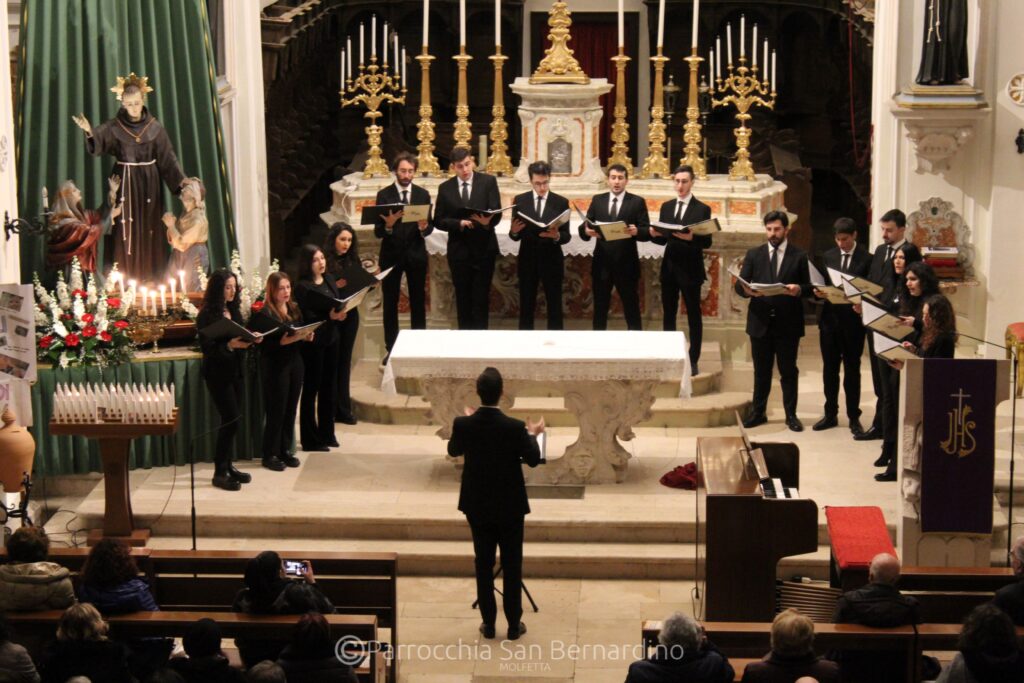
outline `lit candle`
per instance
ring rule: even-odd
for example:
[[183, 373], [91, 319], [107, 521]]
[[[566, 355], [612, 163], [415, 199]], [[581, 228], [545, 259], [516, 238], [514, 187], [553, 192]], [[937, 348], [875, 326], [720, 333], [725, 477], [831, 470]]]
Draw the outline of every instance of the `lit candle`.
[[171, 292], [171, 296], [172, 306], [174, 305], [177, 300], [176, 289], [177, 291], [177, 281], [173, 278], [169, 278], [168, 282], [169, 282]]
[[624, 0], [618, 0], [618, 45], [620, 49], [624, 48]]
[[709, 52], [708, 66], [709, 72], [709, 80], [712, 80], [716, 77], [717, 73], [715, 69], [716, 62], [715, 61], [715, 54], [714, 49], [710, 49]]
[[401, 51], [401, 60], [402, 74], [401, 78], [402, 88], [406, 87], [407, 81], [407, 72], [406, 53], [406, 49], [404, 46]]
[[727, 35], [727, 66], [731, 66], [733, 63], [733, 48], [731, 34], [731, 24], [727, 23], [726, 29]]
[[399, 67], [400, 63], [399, 58], [399, 39], [398, 34], [396, 31], [393, 35], [394, 53], [394, 73], [397, 75], [399, 72]]
[[428, 46], [429, 26], [429, 0], [424, 0], [423, 24], [422, 29], [422, 45], [425, 53]]
[[365, 64], [364, 55], [364, 27], [363, 23], [360, 23], [359, 28], [359, 64], [361, 68]]
[[158, 288], [160, 293], [160, 306], [164, 314], [167, 310], [166, 301], [166, 285], [160, 284]]
[[[181, 287], [181, 290], [183, 295], [187, 294], [187, 290], [185, 280], [185, 274], [183, 270], [178, 270], [178, 276]], [[350, 69], [349, 74], [351, 78], [351, 71]]]
[[772, 69], [771, 71], [772, 75], [771, 79], [772, 89], [773, 92], [777, 90], [776, 85], [776, 52], [774, 49], [771, 51], [772, 63]]
[[753, 26], [752, 35], [752, 66], [757, 67], [757, 51], [756, 47], [757, 37], [757, 26], [756, 22]]
[[765, 74], [767, 77], [767, 70], [769, 66], [768, 55], [768, 42], [766, 37], [763, 42], [763, 67], [765, 70]]
[[495, 0], [495, 45], [498, 46], [502, 45], [501, 38], [501, 0]]
[[[696, 48], [698, 45], [698, 40], [699, 10], [700, 0], [694, 0], [692, 24], [692, 47]], [[710, 63], [709, 68], [710, 70]]]
[[376, 56], [376, 16], [375, 14], [371, 16], [371, 45], [370, 56], [372, 62]]
[[740, 27], [739, 44], [739, 55], [741, 59], [746, 55], [745, 48], [745, 15], [741, 15]]
[[658, 48], [659, 52], [663, 46], [665, 10], [665, 0], [659, 0], [658, 20], [657, 41], [656, 47]]
[[141, 314], [145, 315], [146, 311], [145, 311], [147, 303], [147, 297], [148, 287], [142, 285], [139, 291], [141, 295], [141, 303], [137, 306], [141, 313]]
[[343, 48], [340, 52], [340, 83], [343, 84], [345, 83], [345, 51]]
[[352, 52], [351, 37], [346, 37], [346, 72], [349, 80], [353, 79], [352, 62]]
[[150, 289], [149, 293], [151, 301], [151, 312], [152, 316], [156, 317], [157, 313], [157, 293], [155, 289]]
[[382, 59], [383, 63], [387, 64], [388, 52], [388, 24], [386, 21], [383, 23], [382, 44]]
[[716, 61], [715, 68], [716, 78], [721, 72], [720, 66], [721, 46], [721, 41], [720, 36], [716, 36], [715, 53]]
[[459, 9], [459, 44], [461, 48], [466, 45], [466, 37], [465, 25], [466, 17], [465, 0], [460, 0]]

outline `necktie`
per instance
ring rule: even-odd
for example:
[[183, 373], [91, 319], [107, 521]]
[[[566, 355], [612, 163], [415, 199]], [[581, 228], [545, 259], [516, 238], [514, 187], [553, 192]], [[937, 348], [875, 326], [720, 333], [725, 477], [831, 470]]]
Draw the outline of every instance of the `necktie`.
[[618, 197], [613, 196], [610, 214], [612, 219], [615, 219], [617, 217], [618, 209]]
[[885, 260], [887, 263], [892, 257], [893, 253], [893, 249], [892, 245], [887, 247], [887, 252]]
[[849, 264], [850, 254], [844, 252], [843, 259], [841, 269], [844, 272], [848, 272]]
[[774, 282], [778, 280], [778, 249], [777, 247], [772, 250], [770, 267], [771, 265], [771, 273], [772, 281]]
[[408, 200], [408, 190], [403, 190], [402, 193], [402, 198], [401, 200], [402, 204], [408, 205], [409, 201]]
[[683, 213], [685, 204], [681, 201], [677, 201], [677, 207], [675, 216], [675, 220], [677, 223], [681, 223]]
[[543, 199], [541, 196], [537, 196], [536, 203], [536, 213], [539, 220], [542, 216], [542, 205]]
[[462, 191], [461, 195], [463, 203], [468, 205], [470, 198], [469, 190], [469, 186], [468, 182], [463, 182], [462, 187]]

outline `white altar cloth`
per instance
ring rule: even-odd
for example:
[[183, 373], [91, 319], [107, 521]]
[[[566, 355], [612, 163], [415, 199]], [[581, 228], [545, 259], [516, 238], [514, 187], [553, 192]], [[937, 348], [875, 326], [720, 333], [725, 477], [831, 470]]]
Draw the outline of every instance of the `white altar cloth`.
[[[567, 256], [591, 256], [598, 238], [593, 238], [588, 241], [581, 238], [578, 233], [578, 219], [573, 218], [570, 225], [571, 240], [562, 246], [563, 254]], [[518, 255], [520, 242], [509, 238], [510, 220], [505, 218], [495, 228], [500, 254], [504, 256], [513, 255]], [[425, 239], [426, 248], [429, 254], [436, 255], [446, 255], [447, 249], [448, 233], [435, 228]], [[663, 257], [665, 246], [646, 241], [642, 241], [637, 244], [640, 258], [651, 259]]]

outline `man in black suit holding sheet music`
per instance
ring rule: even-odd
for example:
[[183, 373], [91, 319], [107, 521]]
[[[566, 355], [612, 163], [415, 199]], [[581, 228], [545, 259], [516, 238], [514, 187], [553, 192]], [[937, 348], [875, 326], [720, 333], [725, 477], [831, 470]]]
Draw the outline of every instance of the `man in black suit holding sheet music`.
[[797, 416], [798, 380], [797, 356], [800, 338], [804, 336], [804, 317], [801, 297], [809, 296], [811, 289], [806, 252], [788, 242], [789, 218], [784, 211], [771, 211], [763, 217], [767, 243], [746, 252], [740, 274], [742, 281], [753, 284], [781, 284], [786, 292], [769, 296], [737, 280], [735, 290], [740, 297], [751, 298], [747, 314], [746, 331], [750, 338], [754, 372], [754, 388], [751, 409], [743, 425], [750, 428], [766, 422], [767, 399], [770, 393], [773, 363], [778, 363], [787, 427], [793, 431], [802, 431], [803, 427]]
[[[711, 247], [712, 239], [711, 235], [695, 235], [688, 230], [668, 233], [659, 232], [656, 227], [650, 227], [650, 234], [653, 242], [666, 246], [661, 268], [660, 278], [663, 308], [663, 330], [675, 332], [680, 293], [686, 306], [689, 334], [689, 358], [693, 375], [697, 375], [702, 341], [701, 287], [706, 278], [703, 251]], [[682, 165], [675, 169], [673, 181], [678, 198], [664, 202], [660, 210], [659, 223], [688, 226], [711, 218], [711, 208], [694, 197], [691, 193], [695, 175], [692, 166]]]
[[649, 216], [645, 199], [627, 192], [628, 174], [626, 167], [618, 163], [608, 167], [608, 192], [593, 196], [586, 216], [587, 222], [605, 222], [620, 221], [626, 224], [628, 236], [624, 239], [608, 240], [586, 223], [580, 224], [579, 233], [583, 241], [598, 237], [592, 260], [592, 286], [594, 311], [593, 330], [606, 330], [613, 285], [622, 302], [628, 330], [642, 330], [642, 325], [638, 291], [640, 268], [637, 242], [649, 240]]
[[[455, 148], [449, 157], [456, 175], [439, 185], [434, 222], [434, 227], [448, 233], [447, 257], [454, 286], [459, 329], [488, 329], [490, 290], [498, 249], [494, 228], [502, 218], [500, 213], [489, 215], [483, 211], [495, 211], [501, 208], [499, 191], [496, 179], [491, 175], [475, 172], [475, 162], [468, 148]], [[464, 209], [480, 209], [480, 213], [469, 213]]]
[[564, 272], [564, 260], [561, 245], [568, 243], [571, 238], [568, 219], [562, 225], [545, 229], [541, 227], [555, 221], [570, 208], [567, 198], [549, 191], [551, 168], [547, 162], [539, 161], [529, 165], [528, 170], [532, 190], [518, 195], [514, 201], [514, 215], [509, 235], [510, 239], [520, 242], [517, 264], [520, 302], [519, 330], [534, 330], [534, 316], [539, 282], [543, 284], [547, 308], [548, 330], [563, 330], [562, 291]]

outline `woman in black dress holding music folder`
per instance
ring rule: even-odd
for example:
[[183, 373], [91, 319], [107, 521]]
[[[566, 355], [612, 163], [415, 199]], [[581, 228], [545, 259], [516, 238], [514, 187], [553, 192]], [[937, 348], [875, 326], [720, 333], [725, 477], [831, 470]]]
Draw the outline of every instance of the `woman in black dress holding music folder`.
[[[334, 223], [325, 242], [324, 250], [327, 255], [327, 272], [338, 288], [340, 297], [344, 298], [355, 294], [364, 287], [368, 274], [362, 267], [359, 255], [357, 237], [352, 227], [345, 223]], [[350, 383], [353, 350], [359, 326], [359, 313], [356, 307], [347, 312], [346, 318], [338, 324], [339, 341], [338, 345], [336, 398], [335, 407], [335, 421], [354, 426], [357, 421], [352, 411]]]
[[324, 253], [314, 245], [306, 245], [302, 248], [299, 258], [299, 281], [296, 286], [296, 297], [305, 323], [326, 321], [317, 331], [312, 342], [302, 346], [304, 374], [300, 405], [300, 440], [303, 451], [327, 451], [338, 445], [334, 432], [335, 397], [336, 391], [338, 326], [334, 323], [345, 319], [346, 315], [338, 301], [339, 292], [334, 280], [326, 276], [326, 259]]
[[287, 467], [299, 467], [300, 461], [291, 452], [295, 421], [303, 378], [303, 364], [301, 348], [312, 339], [314, 332], [292, 332], [293, 328], [302, 326], [302, 314], [291, 295], [291, 281], [285, 272], [274, 272], [267, 277], [264, 307], [252, 316], [249, 325], [254, 331], [268, 333], [260, 347], [260, 365], [265, 416], [262, 466], [273, 471], [281, 471]]
[[212, 482], [215, 487], [230, 491], [238, 491], [241, 484], [251, 482], [251, 475], [239, 471], [232, 465], [231, 455], [241, 416], [240, 409], [242, 389], [242, 368], [244, 351], [253, 344], [240, 336], [218, 338], [202, 332], [225, 317], [240, 326], [242, 322], [238, 296], [238, 280], [234, 273], [226, 269], [219, 269], [209, 277], [201, 310], [196, 321], [202, 355], [201, 372], [221, 420], [216, 439], [215, 470]]

